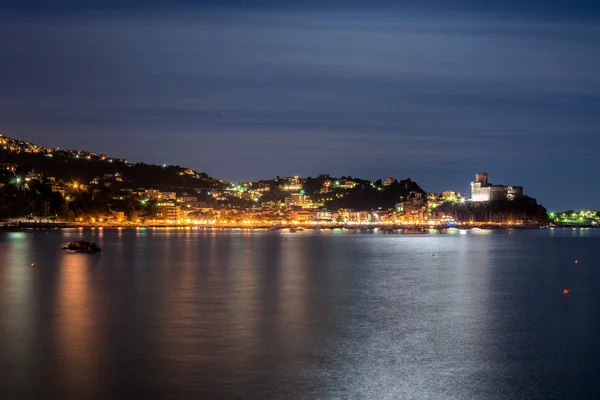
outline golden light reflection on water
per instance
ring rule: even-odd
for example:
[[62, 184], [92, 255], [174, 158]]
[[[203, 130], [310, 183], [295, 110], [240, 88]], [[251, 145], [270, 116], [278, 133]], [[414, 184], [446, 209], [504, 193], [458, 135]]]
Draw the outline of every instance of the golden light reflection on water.
[[55, 325], [57, 350], [62, 356], [59, 360], [65, 364], [61, 367], [70, 373], [61, 376], [65, 381], [63, 387], [69, 390], [65, 398], [81, 398], [88, 389], [101, 384], [96, 377], [99, 350], [96, 346], [97, 328], [94, 323], [96, 317], [92, 304], [93, 300], [90, 293], [90, 268], [94, 257], [82, 254], [67, 254], [61, 259], [58, 283], [55, 312], [58, 314]]

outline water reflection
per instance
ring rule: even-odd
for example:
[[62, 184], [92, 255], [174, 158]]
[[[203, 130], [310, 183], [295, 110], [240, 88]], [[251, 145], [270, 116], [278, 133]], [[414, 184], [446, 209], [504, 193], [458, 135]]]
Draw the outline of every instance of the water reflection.
[[[0, 233], [0, 332], [3, 346], [0, 367], [1, 398], [288, 398], [547, 398], [567, 387], [574, 398], [593, 398], [594, 361], [600, 352], [595, 340], [600, 331], [600, 295], [593, 287], [600, 277], [595, 246], [599, 234], [585, 231], [588, 236], [573, 237], [571, 231], [484, 232], [451, 235], [311, 234], [284, 235], [277, 232], [255, 232], [224, 230], [106, 230]], [[60, 244], [79, 238], [102, 240], [103, 254], [95, 256], [62, 253]], [[563, 287], [571, 288], [571, 296], [562, 296]], [[575, 375], [584, 382], [574, 387]], [[35, 258], [38, 267], [28, 267]]]
[[[307, 308], [309, 299], [308, 275], [311, 267], [308, 263], [307, 241], [303, 239], [292, 238], [282, 243], [279, 264], [280, 271], [277, 283], [277, 295], [275, 299], [278, 306], [274, 313], [277, 318], [278, 336], [286, 343], [286, 347], [293, 351], [303, 344], [305, 339], [307, 325], [309, 317]], [[267, 301], [273, 297], [269, 296]]]
[[[0, 390], [5, 384], [12, 388], [26, 388], [32, 376], [32, 367], [28, 361], [30, 349], [36, 348], [34, 333], [36, 326], [34, 303], [31, 301], [35, 282], [35, 268], [31, 268], [32, 257], [31, 246], [32, 234], [24, 232], [8, 232], [0, 241], [0, 352]], [[7, 362], [5, 369], [1, 366]]]
[[95, 313], [92, 304], [91, 286], [89, 269], [91, 257], [80, 254], [69, 254], [68, 257], [63, 257], [57, 277], [58, 281], [55, 312], [57, 313], [54, 326], [56, 338], [57, 352], [60, 356], [60, 368], [68, 372], [60, 377], [64, 380], [60, 386], [65, 390], [64, 394], [65, 398], [83, 398], [91, 389], [95, 391], [101, 389], [101, 383], [97, 374], [100, 349], [98, 337], [102, 316]]

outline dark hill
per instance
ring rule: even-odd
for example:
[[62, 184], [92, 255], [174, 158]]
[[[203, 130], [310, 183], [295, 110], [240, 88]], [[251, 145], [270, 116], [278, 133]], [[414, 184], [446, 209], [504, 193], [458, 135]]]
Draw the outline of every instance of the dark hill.
[[0, 147], [0, 163], [10, 163], [17, 164], [17, 175], [24, 175], [32, 171], [43, 173], [44, 177], [53, 177], [60, 181], [71, 182], [88, 183], [97, 178], [101, 180], [107, 177], [116, 187], [139, 188], [152, 188], [162, 190], [178, 188], [188, 188], [192, 189], [221, 187], [224, 183], [210, 177], [205, 173], [198, 173], [193, 170], [177, 166], [168, 165], [164, 166], [140, 163], [133, 164], [121, 159], [111, 158], [91, 152], [72, 150], [58, 150], [39, 147], [32, 144], [9, 138], [3, 137], [5, 146]]

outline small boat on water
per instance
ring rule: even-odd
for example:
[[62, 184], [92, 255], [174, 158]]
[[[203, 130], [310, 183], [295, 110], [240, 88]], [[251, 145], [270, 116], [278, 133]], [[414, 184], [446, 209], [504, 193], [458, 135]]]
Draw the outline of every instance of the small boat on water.
[[402, 233], [405, 234], [425, 234], [427, 233], [425, 229], [423, 228], [405, 228]]

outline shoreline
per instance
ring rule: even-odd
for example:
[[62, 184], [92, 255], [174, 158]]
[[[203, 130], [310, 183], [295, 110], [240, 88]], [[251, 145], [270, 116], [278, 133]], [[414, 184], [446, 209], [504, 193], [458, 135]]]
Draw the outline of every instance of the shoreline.
[[20, 222], [18, 223], [0, 223], [0, 230], [54, 229], [170, 229], [220, 229], [268, 230], [290, 230], [294, 231], [311, 230], [326, 230], [341, 229], [355, 231], [379, 230], [383, 231], [412, 230], [410, 231], [443, 230], [453, 229], [466, 230], [476, 228], [484, 230], [536, 229], [555, 228], [600, 228], [600, 226], [568, 225], [551, 226], [547, 225], [528, 225], [469, 223], [452, 226], [445, 225], [412, 224], [341, 224], [337, 223], [331, 224], [303, 224], [299, 223], [287, 224], [197, 224], [190, 223], [182, 224], [115, 224], [55, 222]]

